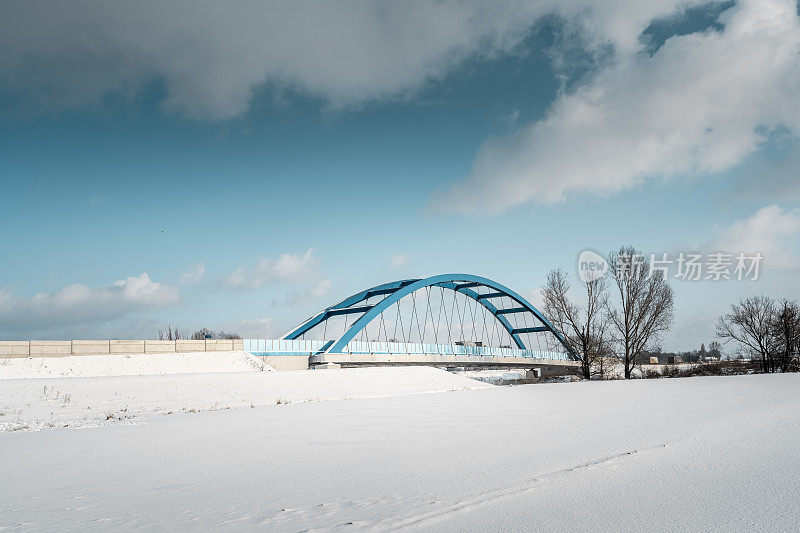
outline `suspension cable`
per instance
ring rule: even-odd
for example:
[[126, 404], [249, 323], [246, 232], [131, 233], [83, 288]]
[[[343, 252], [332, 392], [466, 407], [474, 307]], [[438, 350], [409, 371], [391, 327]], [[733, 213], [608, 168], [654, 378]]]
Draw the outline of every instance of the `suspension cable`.
[[413, 320], [414, 316], [416, 316], [417, 324], [417, 328], [420, 338], [420, 343], [423, 343], [422, 336], [422, 334], [420, 330], [420, 322], [418, 317], [418, 313], [416, 307], [415, 297], [416, 291], [412, 293], [412, 320], [411, 324], [413, 325]]
[[451, 312], [450, 323], [448, 327], [448, 334], [450, 338], [450, 344], [453, 345], [454, 341], [452, 337], [452, 333], [453, 321], [455, 320], [456, 306], [456, 298], [458, 293], [455, 291], [453, 291], [453, 303], [451, 308]]
[[476, 319], [475, 316], [477, 311], [477, 307], [478, 303], [477, 300], [472, 299], [472, 301], [467, 300], [467, 303], [470, 308], [472, 320], [473, 341], [477, 343]]
[[[456, 307], [456, 311], [458, 314], [459, 320], [460, 334], [462, 338], [461, 340], [464, 341], [463, 337], [464, 337], [463, 317], [461, 312], [460, 305]], [[461, 293], [456, 291], [456, 296]]]
[[[384, 317], [384, 312], [381, 312], [380, 314], [381, 326], [382, 330], [383, 328], [385, 342], [389, 343], [388, 342], [388, 335], [386, 331], [386, 327]], [[380, 327], [379, 330], [378, 342], [380, 342]]]
[[492, 345], [488, 342], [489, 341], [488, 337], [487, 324], [486, 319], [487, 321], [487, 314], [488, 310], [482, 305], [481, 304], [481, 308], [483, 320], [483, 333], [481, 339], [482, 343], [485, 337], [486, 341], [487, 340], [488, 345]]
[[423, 332], [423, 337], [421, 340], [424, 345], [424, 336], [427, 331], [428, 316], [430, 312], [430, 285], [424, 289], [426, 289], [426, 304], [425, 321], [423, 327], [422, 334]]
[[437, 353], [439, 349], [438, 332], [441, 323], [441, 318], [442, 312], [444, 305], [444, 289], [440, 287], [441, 297], [438, 316], [436, 322], [436, 326], [434, 330], [435, 340], [437, 347]]
[[452, 318], [448, 319], [446, 305], [444, 301], [445, 295], [446, 293], [444, 288], [442, 288], [442, 298], [445, 317], [446, 331], [448, 338], [449, 345], [453, 345], [453, 342], [451, 332], [451, 328]]
[[[398, 300], [397, 303], [397, 319], [398, 321], [399, 319], [401, 332], [403, 336], [403, 343], [407, 342], [406, 340], [404, 326], [402, 321], [402, 317], [400, 307], [400, 300]], [[397, 321], [396, 320], [395, 329], [396, 330], [397, 325]]]

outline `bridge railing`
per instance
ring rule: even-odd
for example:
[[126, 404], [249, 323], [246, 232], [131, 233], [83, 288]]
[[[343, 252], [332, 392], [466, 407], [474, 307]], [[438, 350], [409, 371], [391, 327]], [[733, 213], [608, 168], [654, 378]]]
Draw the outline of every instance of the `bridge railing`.
[[312, 355], [323, 349], [327, 341], [299, 340], [271, 339], [243, 339], [243, 350], [249, 352], [259, 355]]
[[[511, 357], [558, 360], [568, 360], [569, 356], [563, 352], [540, 350], [525, 350], [514, 348], [482, 346], [430, 344], [418, 343], [350, 341], [342, 353], [359, 354], [396, 354], [419, 355], [449, 355]], [[321, 351], [330, 341], [295, 340], [273, 339], [243, 339], [244, 351], [259, 355], [313, 355]]]

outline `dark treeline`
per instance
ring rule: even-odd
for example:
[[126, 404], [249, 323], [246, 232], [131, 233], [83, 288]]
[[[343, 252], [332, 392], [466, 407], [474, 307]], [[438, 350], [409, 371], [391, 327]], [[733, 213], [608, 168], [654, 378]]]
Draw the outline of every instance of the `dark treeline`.
[[720, 361], [725, 357], [720, 342], [712, 341], [707, 349], [703, 342], [699, 349], [681, 352], [667, 352], [663, 351], [658, 347], [652, 350], [647, 350], [643, 352], [641, 359], [641, 363], [650, 363], [652, 357], [656, 357], [659, 364], [670, 364], [678, 361], [688, 363], [708, 363]]
[[737, 348], [737, 354], [759, 363], [762, 372], [779, 372], [798, 371], [798, 361], [800, 349], [800, 304], [796, 301], [784, 298], [776, 299], [763, 295], [746, 298], [732, 305], [728, 313], [720, 317], [717, 323], [717, 333], [718, 337], [732, 343]]
[[[578, 301], [574, 300], [567, 273], [561, 268], [551, 271], [542, 290], [545, 314], [580, 359], [583, 378], [606, 378], [613, 374], [615, 364], [623, 369], [625, 378], [634, 377], [634, 369], [653, 363], [673, 366], [677, 363], [691, 363], [703, 368], [667, 368], [666, 375], [724, 374], [750, 372], [795, 372], [800, 370], [800, 303], [786, 298], [776, 299], [763, 295], [747, 297], [732, 305], [729, 312], [719, 317], [716, 326], [716, 338], [706, 347], [704, 342], [698, 349], [684, 352], [663, 352], [660, 346], [661, 337], [672, 326], [674, 300], [672, 290], [663, 272], [653, 268], [645, 255], [630, 246], [623, 246], [609, 255], [607, 272], [594, 279], [583, 279], [582, 296]], [[655, 377], [655, 370], [639, 372], [646, 377]]]
[[158, 335], [159, 340], [178, 340], [189, 339], [193, 340], [216, 339], [239, 339], [242, 337], [236, 332], [214, 331], [207, 328], [202, 328], [190, 334], [186, 331], [169, 325], [167, 329], [159, 330]]

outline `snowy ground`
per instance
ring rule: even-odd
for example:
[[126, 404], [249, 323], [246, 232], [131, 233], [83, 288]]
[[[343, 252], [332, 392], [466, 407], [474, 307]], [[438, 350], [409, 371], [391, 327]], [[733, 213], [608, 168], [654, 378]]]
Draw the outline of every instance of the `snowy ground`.
[[196, 352], [173, 354], [101, 355], [87, 356], [12, 358], [0, 359], [0, 379], [82, 377], [122, 376], [195, 373], [234, 372], [252, 372], [258, 370], [273, 370], [259, 358], [242, 351], [229, 352]]
[[[291, 404], [142, 418], [138, 424], [111, 421], [100, 427], [0, 433], [0, 528], [43, 530], [131, 529], [326, 530], [554, 530], [791, 531], [800, 527], [800, 374], [527, 385], [431, 394]], [[12, 383], [0, 383], [3, 402]], [[93, 381], [115, 383], [121, 378], [100, 378]], [[180, 382], [175, 390], [196, 385]]]
[[526, 369], [487, 369], [485, 370], [476, 370], [456, 371], [457, 374], [471, 379], [495, 385], [512, 385], [537, 382], [543, 383], [556, 382], [565, 382], [578, 381], [583, 378], [575, 375], [567, 375], [542, 378], [526, 378]]
[[100, 377], [36, 378], [0, 380], [0, 431], [36, 430], [59, 427], [80, 427], [104, 425], [117, 421], [140, 423], [154, 416], [282, 405], [291, 403], [378, 397], [483, 388], [492, 386], [437, 369], [425, 367], [379, 368], [306, 371], [260, 372], [250, 367], [249, 371], [165, 375], [159, 374]]
[[458, 374], [468, 378], [495, 384], [509, 381], [522, 380], [526, 379], [526, 371], [523, 369], [510, 369], [508, 370], [475, 370], [459, 371]]

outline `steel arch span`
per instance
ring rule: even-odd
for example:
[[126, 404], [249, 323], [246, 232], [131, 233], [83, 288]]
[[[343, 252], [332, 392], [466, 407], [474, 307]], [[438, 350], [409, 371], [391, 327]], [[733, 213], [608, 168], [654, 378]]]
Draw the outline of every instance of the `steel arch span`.
[[[553, 335], [572, 359], [577, 359], [575, 353], [561, 335], [544, 316], [544, 315], [522, 296], [504, 285], [484, 277], [466, 274], [442, 274], [420, 279], [408, 279], [382, 284], [357, 293], [319, 312], [285, 334], [281, 339], [294, 340], [333, 317], [344, 315], [361, 315], [338, 338], [325, 344], [321, 353], [342, 353], [348, 344], [352, 340], [374, 319], [406, 296], [428, 287], [438, 287], [460, 293], [476, 301], [490, 313], [508, 333], [518, 348], [528, 349], [520, 336], [521, 334], [542, 332]], [[521, 328], [513, 326], [506, 316], [513, 314], [528, 314], [534, 317], [534, 326]], [[498, 307], [491, 301], [508, 297], [512, 307]], [[383, 296], [377, 303], [367, 304], [368, 300]]]

